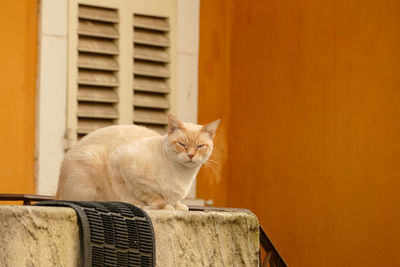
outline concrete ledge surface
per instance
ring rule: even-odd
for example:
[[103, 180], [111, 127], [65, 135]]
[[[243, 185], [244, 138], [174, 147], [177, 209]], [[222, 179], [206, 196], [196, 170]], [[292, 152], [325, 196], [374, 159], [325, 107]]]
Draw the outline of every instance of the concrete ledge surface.
[[0, 206], [0, 266], [80, 266], [80, 244], [78, 219], [74, 210], [69, 208], [55, 207], [8, 206]]
[[[163, 267], [188, 266], [258, 266], [259, 260], [259, 237], [258, 220], [254, 214], [241, 212], [218, 212], [208, 211], [204, 212], [194, 211], [190, 212], [174, 211], [147, 211], [153, 222], [156, 240], [156, 258], [157, 266]], [[81, 266], [81, 253], [78, 220], [74, 211], [70, 208], [56, 207], [7, 206], [0, 206], [0, 266]]]

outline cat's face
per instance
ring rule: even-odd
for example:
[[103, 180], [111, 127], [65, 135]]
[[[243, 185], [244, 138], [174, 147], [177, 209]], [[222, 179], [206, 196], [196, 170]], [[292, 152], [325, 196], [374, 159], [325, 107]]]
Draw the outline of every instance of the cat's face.
[[168, 135], [166, 141], [166, 152], [170, 158], [187, 167], [193, 167], [198, 166], [204, 162], [207, 161], [211, 154], [213, 149], [213, 138], [220, 122], [220, 119], [204, 126], [181, 122], [171, 115], [168, 116]]

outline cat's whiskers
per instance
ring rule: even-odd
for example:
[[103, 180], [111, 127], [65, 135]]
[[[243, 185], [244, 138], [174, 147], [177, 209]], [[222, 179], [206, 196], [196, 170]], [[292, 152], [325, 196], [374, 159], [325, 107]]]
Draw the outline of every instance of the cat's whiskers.
[[219, 162], [215, 160], [211, 159], [208, 159], [207, 162], [212, 163], [218, 165], [219, 165]]
[[216, 162], [218, 161], [208, 159], [208, 160], [203, 163], [203, 165], [207, 167], [215, 173], [213, 174], [217, 174], [218, 172], [219, 166], [219, 162]]

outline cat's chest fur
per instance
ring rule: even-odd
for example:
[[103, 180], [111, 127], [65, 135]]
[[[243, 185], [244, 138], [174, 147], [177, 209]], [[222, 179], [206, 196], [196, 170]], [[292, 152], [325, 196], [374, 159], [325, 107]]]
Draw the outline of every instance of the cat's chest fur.
[[190, 176], [177, 174], [168, 175], [164, 174], [154, 176], [154, 178], [158, 180], [160, 186], [155, 186], [157, 187], [153, 189], [161, 195], [163, 199], [168, 200], [175, 202], [185, 197], [187, 194], [194, 179], [194, 176]]

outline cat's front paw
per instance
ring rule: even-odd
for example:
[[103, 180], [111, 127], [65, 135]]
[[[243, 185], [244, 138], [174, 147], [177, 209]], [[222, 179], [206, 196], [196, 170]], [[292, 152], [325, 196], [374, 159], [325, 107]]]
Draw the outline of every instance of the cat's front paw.
[[175, 209], [177, 210], [184, 211], [188, 211], [188, 209], [187, 205], [184, 204], [180, 202], [179, 202], [175, 204]]

